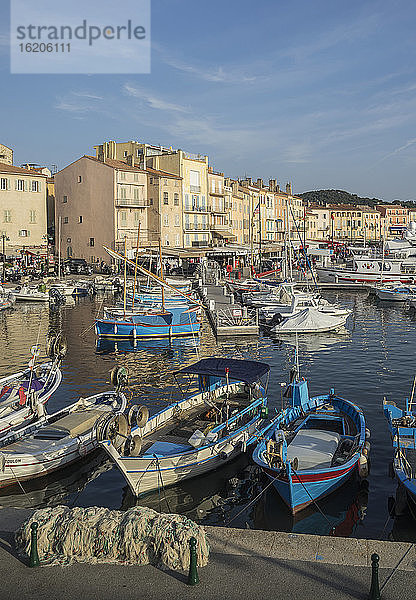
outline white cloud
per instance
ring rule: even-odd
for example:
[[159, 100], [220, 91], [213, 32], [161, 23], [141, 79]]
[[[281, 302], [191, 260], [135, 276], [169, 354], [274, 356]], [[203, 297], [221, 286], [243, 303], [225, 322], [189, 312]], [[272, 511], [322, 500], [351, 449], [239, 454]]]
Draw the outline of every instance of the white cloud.
[[156, 110], [165, 111], [178, 112], [185, 113], [189, 111], [187, 107], [166, 101], [162, 98], [158, 97], [142, 88], [139, 88], [130, 84], [126, 83], [123, 87], [123, 91], [128, 95], [141, 100], [151, 108]]

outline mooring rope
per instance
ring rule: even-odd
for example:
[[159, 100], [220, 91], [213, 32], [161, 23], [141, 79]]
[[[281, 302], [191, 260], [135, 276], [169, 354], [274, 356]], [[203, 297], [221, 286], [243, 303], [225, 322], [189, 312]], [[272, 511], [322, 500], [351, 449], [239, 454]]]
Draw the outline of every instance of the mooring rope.
[[393, 569], [391, 573], [380, 587], [380, 593], [382, 592], [384, 588], [390, 580], [398, 568], [399, 566], [406, 556], [414, 546], [414, 543], [411, 543], [409, 547], [406, 551]]

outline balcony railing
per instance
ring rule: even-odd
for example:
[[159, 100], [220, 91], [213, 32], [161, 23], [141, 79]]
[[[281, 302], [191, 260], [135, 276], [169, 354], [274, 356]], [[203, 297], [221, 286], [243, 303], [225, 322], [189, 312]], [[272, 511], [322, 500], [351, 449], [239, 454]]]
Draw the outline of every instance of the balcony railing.
[[117, 206], [125, 206], [140, 207], [142, 208], [150, 206], [150, 204], [148, 200], [143, 199], [121, 198], [117, 198], [115, 201]]
[[224, 207], [215, 207], [209, 206], [207, 210], [212, 213], [218, 213], [223, 214], [229, 211]]
[[196, 186], [190, 185], [190, 192], [193, 193], [199, 193], [201, 191], [201, 187], [200, 186]]
[[200, 206], [196, 205], [188, 206], [185, 205], [185, 212], [201, 212], [206, 213], [207, 211], [207, 207], [205, 206]]

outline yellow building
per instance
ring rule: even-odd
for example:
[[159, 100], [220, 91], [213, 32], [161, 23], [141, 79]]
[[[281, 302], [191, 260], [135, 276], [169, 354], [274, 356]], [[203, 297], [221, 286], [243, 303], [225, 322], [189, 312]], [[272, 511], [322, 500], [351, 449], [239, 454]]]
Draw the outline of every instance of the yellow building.
[[1, 253], [4, 245], [6, 255], [18, 256], [21, 250], [25, 249], [37, 253], [44, 253], [47, 247], [46, 185], [47, 176], [41, 173], [12, 165], [12, 164], [0, 162], [0, 219]]
[[382, 233], [382, 223], [380, 212], [368, 206], [362, 205], [355, 206], [351, 205], [328, 205], [326, 206], [311, 206], [306, 208], [307, 226], [307, 239], [317, 241], [341, 241], [347, 243], [376, 241], [380, 240]]

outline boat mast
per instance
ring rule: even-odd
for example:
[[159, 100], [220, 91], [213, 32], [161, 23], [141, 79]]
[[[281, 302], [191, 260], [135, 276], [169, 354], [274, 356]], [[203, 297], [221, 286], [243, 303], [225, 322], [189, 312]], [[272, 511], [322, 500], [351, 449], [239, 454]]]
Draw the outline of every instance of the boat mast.
[[262, 273], [262, 239], [261, 241], [262, 236], [262, 232], [261, 213], [261, 196], [259, 196], [259, 201], [258, 205], [259, 213], [259, 272]]
[[141, 222], [139, 221], [137, 237], [136, 251], [135, 264], [134, 278], [133, 293], [132, 307], [134, 310], [135, 300], [136, 287], [137, 277], [137, 266], [138, 260], [139, 246], [140, 232]]
[[[164, 275], [163, 277], [163, 272], [162, 253], [161, 241], [159, 238], [159, 249], [160, 269], [160, 277], [163, 281]], [[161, 289], [162, 308], [162, 312], [165, 312], [164, 299], [164, 287], [162, 284]]]
[[126, 316], [126, 305], [127, 285], [127, 236], [125, 236], [124, 239], [124, 303], [123, 301], [124, 309], [124, 319]]
[[58, 223], [58, 279], [62, 278], [61, 277], [61, 222], [62, 218], [63, 217], [59, 216]]

